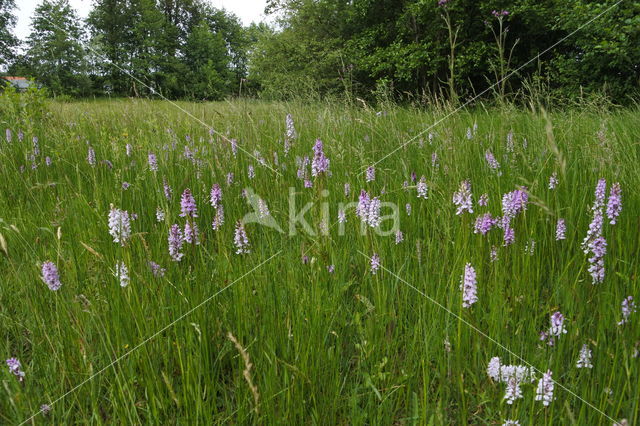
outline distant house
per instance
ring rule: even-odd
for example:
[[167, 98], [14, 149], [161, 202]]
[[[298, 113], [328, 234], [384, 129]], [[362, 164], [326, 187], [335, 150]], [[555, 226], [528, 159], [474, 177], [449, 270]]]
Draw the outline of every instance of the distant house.
[[6, 81], [20, 91], [25, 90], [31, 87], [35, 87], [35, 83], [34, 83], [25, 77], [11, 76], [4, 76], [0, 78]]

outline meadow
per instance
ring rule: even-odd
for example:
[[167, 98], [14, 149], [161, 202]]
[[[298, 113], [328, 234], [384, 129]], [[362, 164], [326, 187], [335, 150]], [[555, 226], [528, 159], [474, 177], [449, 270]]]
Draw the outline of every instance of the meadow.
[[505, 106], [458, 111], [339, 103], [273, 103], [244, 100], [214, 103], [176, 103], [131, 99], [67, 102], [15, 100], [0, 102], [0, 308], [3, 363], [1, 372], [0, 423], [7, 424], [458, 424], [608, 424], [640, 421], [640, 313], [633, 310], [640, 293], [640, 196], [640, 117], [638, 109], [570, 108], [546, 112]]

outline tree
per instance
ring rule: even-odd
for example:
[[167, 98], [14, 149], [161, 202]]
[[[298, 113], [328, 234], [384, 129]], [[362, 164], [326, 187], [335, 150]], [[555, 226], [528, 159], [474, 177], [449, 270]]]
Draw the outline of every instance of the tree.
[[13, 35], [12, 31], [17, 21], [17, 19], [13, 12], [15, 8], [15, 4], [14, 0], [0, 0], [0, 70], [8, 65], [14, 57], [15, 54], [14, 49], [19, 44], [19, 40]]
[[83, 46], [84, 33], [81, 22], [75, 11], [69, 4], [68, 0], [45, 0], [36, 8], [32, 21], [32, 30], [26, 42], [27, 48], [25, 64], [30, 75], [49, 89], [55, 94], [72, 94], [76, 95], [87, 94], [89, 87], [89, 81], [86, 74], [86, 64]]
[[185, 45], [185, 63], [189, 70], [188, 76], [184, 80], [184, 90], [190, 97], [198, 99], [220, 99], [229, 92], [231, 72], [229, 68], [230, 59], [225, 42], [221, 34], [211, 32], [207, 23], [203, 21], [192, 30]]

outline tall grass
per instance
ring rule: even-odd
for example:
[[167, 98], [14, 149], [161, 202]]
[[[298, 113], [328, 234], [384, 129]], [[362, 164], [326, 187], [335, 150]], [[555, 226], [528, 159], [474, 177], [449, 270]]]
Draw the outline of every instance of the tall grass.
[[[13, 143], [0, 141], [0, 233], [6, 242], [6, 253], [0, 253], [0, 323], [3, 355], [20, 359], [27, 377], [22, 384], [3, 367], [1, 374], [0, 423], [20, 423], [38, 412], [42, 403], [51, 404], [51, 412], [29, 422], [75, 423], [444, 424], [496, 424], [510, 418], [525, 424], [608, 424], [626, 417], [633, 425], [639, 419], [640, 313], [633, 314], [630, 323], [619, 327], [621, 301], [628, 296], [640, 297], [638, 278], [639, 257], [640, 122], [637, 110], [603, 111], [568, 109], [547, 114], [509, 109], [466, 110], [452, 115], [418, 139], [376, 165], [376, 181], [365, 182], [365, 169], [446, 114], [445, 110], [421, 110], [388, 106], [380, 113], [363, 105], [245, 102], [178, 104], [221, 134], [237, 139], [241, 150], [233, 156], [228, 142], [166, 102], [115, 100], [95, 102], [53, 103], [45, 115], [6, 109], [0, 116], [2, 127], [12, 129]], [[599, 178], [622, 183], [624, 209], [617, 225], [604, 225], [608, 247], [605, 282], [593, 286], [580, 244], [588, 228], [595, 184]], [[291, 187], [295, 188], [295, 205], [316, 202], [305, 218], [317, 231], [323, 202], [330, 206], [330, 235], [284, 234], [265, 226], [246, 224], [253, 253], [235, 255], [233, 223], [252, 210], [241, 194], [248, 186], [267, 201], [273, 218], [287, 231]], [[487, 362], [496, 355], [506, 363], [522, 363], [513, 353], [545, 372], [548, 368], [559, 385], [549, 408], [534, 400], [535, 384], [523, 385], [524, 397], [510, 406], [503, 401], [504, 385], [491, 382], [486, 373]], [[362, 236], [358, 217], [349, 212], [344, 236], [337, 233], [337, 203], [357, 200], [361, 188], [401, 207], [402, 244], [369, 230]], [[501, 230], [493, 230], [485, 237], [472, 233], [476, 213], [500, 214], [500, 197], [520, 186], [527, 186], [531, 202], [525, 214], [515, 219], [516, 244], [503, 248]], [[168, 228], [180, 223], [180, 193], [190, 187], [199, 206], [200, 246], [185, 245], [185, 258], [172, 263], [167, 250]], [[310, 156], [315, 138], [323, 139], [333, 175], [317, 179], [309, 190], [296, 177], [295, 156]], [[108, 235], [107, 218], [110, 204], [138, 215], [130, 241], [123, 248]], [[456, 216], [451, 197], [465, 178], [471, 181], [475, 202], [482, 193], [490, 194], [488, 207], [475, 206], [475, 214]], [[463, 310], [459, 282], [467, 261], [478, 273], [478, 303]], [[568, 332], [551, 348], [537, 337], [557, 309], [565, 315]], [[218, 232], [210, 229], [215, 210], [206, 202], [212, 183], [222, 184], [226, 223]], [[63, 287], [55, 293], [40, 280], [40, 264], [50, 259], [59, 266]], [[412, 170], [428, 179], [429, 200], [418, 199], [414, 188], [402, 189]], [[292, 114], [299, 136], [287, 157], [283, 154], [285, 115]], [[574, 368], [584, 342], [593, 350], [593, 370]], [[132, 283], [123, 289], [113, 274], [117, 260], [128, 264]], [[567, 219], [567, 240], [555, 242], [555, 224], [558, 217]], [[489, 148], [501, 164], [501, 176], [489, 168], [483, 157]], [[155, 278], [146, 264], [151, 259], [167, 269], [164, 278]], [[377, 252], [385, 269], [373, 275], [368, 260]], [[38, 136], [41, 153], [31, 169], [32, 136]], [[159, 171], [153, 172], [146, 166], [149, 151], [158, 155]], [[95, 150], [98, 163], [92, 167], [86, 160], [89, 145]], [[163, 178], [174, 188], [171, 201], [163, 196]], [[170, 327], [166, 326], [215, 294], [211, 300]], [[510, 350], [511, 354], [464, 323], [468, 322]], [[276, 173], [252, 159], [257, 149]], [[558, 172], [558, 189], [547, 189], [551, 173]], [[195, 151], [195, 161], [183, 158], [185, 144]], [[499, 261], [490, 262], [491, 245], [498, 246]], [[157, 206], [167, 212], [164, 222], [155, 221]], [[514, 152], [507, 152], [507, 133], [513, 132]], [[478, 130], [470, 141], [465, 134], [476, 122]], [[233, 171], [236, 183], [226, 186], [225, 175]], [[248, 179], [247, 166], [255, 166], [256, 179]], [[351, 184], [351, 194], [345, 198], [343, 184]], [[432, 154], [437, 153], [439, 167], [432, 167]], [[24, 141], [17, 141], [17, 130], [24, 129]], [[132, 156], [126, 156], [125, 144], [133, 146]], [[523, 251], [534, 240], [534, 254]], [[428, 297], [402, 282], [396, 274]]]

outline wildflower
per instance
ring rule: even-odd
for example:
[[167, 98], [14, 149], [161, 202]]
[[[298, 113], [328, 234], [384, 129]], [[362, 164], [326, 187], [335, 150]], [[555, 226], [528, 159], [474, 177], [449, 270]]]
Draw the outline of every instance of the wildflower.
[[415, 183], [417, 178], [417, 173], [416, 175], [415, 171], [412, 171], [410, 177], [412, 183]]
[[114, 208], [112, 204], [108, 217], [109, 234], [113, 237], [113, 242], [120, 243], [123, 247], [126, 241], [128, 240], [131, 234], [131, 227], [129, 213], [125, 211]]
[[184, 238], [183, 233], [180, 227], [176, 223], [170, 227], [168, 239], [169, 253], [171, 257], [174, 261], [180, 261], [184, 255], [181, 251], [184, 242]]
[[508, 193], [504, 194], [502, 200], [502, 210], [505, 217], [513, 218], [519, 213], [523, 211], [527, 210], [528, 200], [528, 194], [526, 191], [526, 186]]
[[217, 208], [220, 204], [222, 200], [222, 191], [220, 185], [216, 183], [217, 184], [213, 184], [210, 194], [210, 204], [215, 208]]
[[161, 222], [164, 221], [165, 217], [165, 212], [159, 207], [157, 207], [156, 212], [156, 218], [157, 222]]
[[319, 230], [321, 235], [328, 235], [329, 233], [329, 224], [327, 219], [325, 218], [318, 223]]
[[344, 186], [344, 193], [345, 197], [347, 197], [351, 194], [350, 193], [351, 188], [349, 183], [345, 183]]
[[236, 248], [236, 254], [246, 254], [250, 253], [250, 247], [247, 235], [244, 226], [241, 221], [237, 221], [235, 230], [234, 241]]
[[543, 374], [542, 378], [539, 380], [537, 388], [535, 400], [538, 401], [542, 401], [544, 406], [548, 406], [553, 400], [554, 382], [552, 379], [552, 373], [549, 369], [547, 372]]
[[469, 140], [471, 140], [473, 136], [472, 133], [472, 131], [470, 127], [467, 127], [466, 134], [466, 138]]
[[266, 167], [267, 165], [266, 161], [258, 150], [254, 150], [254, 152], [253, 154], [256, 159], [261, 166]]
[[599, 180], [596, 186], [595, 195], [595, 200], [594, 209], [597, 208], [604, 206], [605, 199], [606, 193], [606, 180], [604, 179], [599, 179]]
[[224, 210], [222, 205], [221, 205], [217, 208], [215, 217], [214, 218], [212, 222], [212, 226], [213, 230], [218, 230], [224, 223]]
[[621, 198], [621, 188], [619, 183], [614, 183], [611, 187], [606, 210], [607, 216], [610, 221], [611, 226], [612, 225], [616, 224], [617, 219], [622, 209]]
[[33, 155], [37, 157], [40, 153], [39, 144], [39, 140], [37, 136], [33, 136], [32, 140], [33, 148]]
[[184, 241], [189, 244], [193, 244], [198, 245], [200, 244], [199, 239], [199, 231], [196, 222], [186, 221], [184, 229]]
[[42, 404], [40, 407], [40, 412], [45, 416], [46, 416], [50, 413], [51, 409], [51, 407], [47, 404]]
[[525, 246], [524, 252], [529, 255], [532, 256], [533, 256], [535, 249], [535, 240], [531, 239], [529, 240], [528, 240]]
[[606, 253], [606, 248], [607, 244], [605, 238], [600, 236], [590, 243], [590, 248], [593, 256], [588, 259], [590, 264], [588, 271], [592, 277], [592, 284], [602, 283], [604, 280], [605, 274], [604, 257]]
[[476, 219], [474, 227], [474, 233], [478, 234], [479, 233], [483, 235], [483, 236], [487, 234], [492, 228], [495, 225], [496, 221], [489, 212], [484, 214], [479, 216]]
[[95, 152], [93, 148], [89, 146], [88, 150], [87, 159], [88, 163], [92, 166], [95, 166], [96, 164]]
[[510, 224], [510, 220], [503, 218], [502, 225], [504, 231], [503, 240], [503, 246], [507, 247], [515, 242], [515, 232], [514, 228], [512, 228]]
[[490, 253], [490, 261], [493, 262], [497, 261], [498, 259], [497, 247], [495, 246], [496, 245], [492, 246]]
[[587, 344], [583, 344], [583, 345], [580, 351], [579, 358], [576, 364], [577, 369], [578, 368], [593, 368], [591, 361], [592, 356], [592, 352], [589, 348]]
[[6, 141], [7, 143], [11, 143], [12, 139], [12, 133], [10, 129], [8, 128], [6, 128], [5, 133]]
[[231, 172], [226, 175], [226, 180], [227, 186], [230, 186], [234, 181], [234, 173]]
[[602, 237], [603, 223], [603, 212], [606, 188], [606, 182], [604, 179], [600, 179], [596, 186], [594, 203], [592, 207], [593, 217], [588, 229], [587, 234], [582, 243], [581, 246], [585, 254], [593, 250], [593, 244], [596, 239]]
[[517, 399], [521, 399], [523, 396], [522, 391], [520, 385], [520, 381], [518, 381], [516, 377], [509, 377], [506, 381], [507, 386], [505, 392], [504, 399], [506, 399], [507, 404], [512, 404]]
[[346, 221], [346, 215], [344, 210], [340, 209], [338, 212], [338, 222], [341, 223], [345, 223]]
[[508, 404], [512, 404], [517, 399], [522, 398], [522, 392], [520, 386], [522, 382], [534, 381], [534, 377], [533, 370], [525, 366], [515, 365], [502, 365], [499, 357], [493, 357], [490, 361], [487, 368], [487, 374], [493, 381], [505, 383], [507, 384], [504, 399], [506, 399]]
[[329, 167], [330, 161], [324, 154], [322, 141], [318, 138], [313, 148], [314, 153], [314, 157], [311, 166], [312, 176], [316, 177], [322, 173], [329, 173]]
[[165, 275], [166, 269], [163, 268], [158, 264], [152, 261], [148, 261], [148, 264], [151, 270], [153, 275], [156, 277], [162, 277]]
[[125, 149], [126, 147], [126, 154], [129, 158], [132, 154], [132, 148], [131, 144], [127, 143]]
[[629, 296], [623, 300], [621, 304], [622, 320], [617, 325], [623, 325], [629, 321], [629, 318], [632, 313], [636, 312], [636, 306], [632, 296]]
[[549, 346], [553, 346], [555, 343], [555, 338], [545, 331], [541, 331], [539, 334], [539, 340], [542, 341], [546, 341], [546, 342]]
[[551, 315], [550, 320], [551, 326], [549, 330], [549, 334], [553, 336], [559, 337], [563, 334], [565, 334], [568, 332], [564, 326], [564, 316], [558, 311], [557, 311]]
[[181, 198], [181, 212], [180, 217], [190, 217], [194, 218], [198, 217], [197, 210], [196, 202], [189, 188], [188, 188], [183, 191]]
[[436, 169], [439, 167], [438, 155], [434, 152], [431, 157], [431, 163], [433, 168]]
[[457, 206], [456, 215], [462, 214], [466, 209], [469, 213], [473, 213], [473, 207], [471, 187], [470, 181], [466, 180], [460, 183], [460, 187], [458, 191], [454, 193], [453, 198], [453, 203]]
[[501, 11], [493, 10], [492, 13], [493, 16], [497, 18], [499, 18], [510, 15], [509, 14], [509, 12], [505, 10], [499, 10]]
[[551, 190], [555, 189], [558, 184], [557, 173], [555, 172], [550, 176], [549, 181], [548, 188]]
[[148, 164], [151, 171], [157, 172], [158, 170], [157, 158], [155, 154], [153, 152], [149, 152], [151, 153], [148, 153]]
[[563, 240], [567, 239], [566, 238], [566, 234], [565, 236], [566, 230], [565, 219], [561, 218], [559, 218], [557, 222], [556, 229], [556, 238], [555, 236], [556, 241]]
[[370, 182], [375, 180], [375, 170], [374, 166], [369, 166], [366, 170], [366, 182]]
[[129, 183], [125, 181], [123, 182], [122, 183], [122, 188], [123, 190], [127, 190], [130, 186], [130, 183]]
[[45, 162], [46, 166], [51, 166], [52, 164], [52, 159], [48, 156], [45, 157]]
[[485, 160], [486, 160], [488, 164], [490, 169], [495, 170], [493, 171], [497, 170], [499, 175], [501, 174], [499, 170], [500, 169], [500, 165], [491, 151], [492, 150], [487, 150], [485, 153]]
[[395, 243], [397, 244], [401, 243], [404, 239], [404, 238], [403, 234], [401, 230], [397, 230], [395, 236]]
[[238, 147], [237, 140], [235, 139], [231, 139], [230, 143], [231, 145], [232, 153], [234, 157], [237, 155], [237, 151]]
[[305, 179], [304, 182], [304, 187], [307, 188], [312, 188], [313, 186], [313, 182], [309, 179]]
[[500, 370], [501, 366], [500, 359], [499, 357], [493, 357], [490, 361], [487, 368], [487, 375], [495, 381], [500, 381]]
[[48, 261], [43, 263], [41, 268], [42, 272], [42, 279], [51, 291], [57, 291], [62, 285], [60, 281], [59, 274], [56, 266], [52, 261]]
[[286, 141], [292, 141], [296, 139], [297, 139], [298, 135], [295, 128], [293, 119], [291, 114], [287, 114], [285, 122], [286, 122]]
[[259, 217], [262, 218], [268, 217], [270, 214], [270, 212], [266, 203], [263, 199], [259, 198], [258, 203]]
[[478, 205], [481, 206], [487, 206], [488, 204], [488, 195], [487, 193], [483, 193], [480, 197], [478, 201]]
[[366, 217], [367, 213], [369, 209], [370, 197], [368, 193], [363, 189], [362, 189], [360, 194], [358, 203], [356, 207], [356, 214], [364, 221]]
[[519, 421], [515, 420], [505, 420], [505, 421], [502, 426], [518, 426], [520, 425]]
[[461, 283], [460, 287], [463, 293], [462, 298], [463, 301], [462, 304], [464, 308], [468, 308], [477, 301], [477, 284], [475, 268], [468, 262], [465, 266], [465, 271], [461, 278]]
[[410, 203], [408, 203], [405, 205], [405, 209], [407, 216], [410, 216], [411, 214], [412, 207]]
[[507, 152], [512, 153], [514, 150], [513, 135], [513, 130], [510, 130], [508, 134], [507, 135], [506, 146]]
[[380, 208], [381, 204], [379, 198], [375, 197], [370, 200], [367, 211], [363, 220], [368, 225], [373, 228], [377, 227], [380, 223]]
[[247, 174], [249, 179], [254, 179], [255, 175], [254, 165], [249, 165], [247, 170]]
[[167, 178], [163, 178], [163, 188], [164, 194], [166, 199], [170, 201], [172, 197], [172, 189], [169, 185], [166, 179]]
[[6, 360], [6, 363], [9, 368], [9, 372], [17, 377], [20, 382], [24, 381], [25, 374], [26, 373], [21, 370], [21, 364], [20, 362], [17, 358], [13, 357]]
[[420, 198], [427, 199], [428, 197], [427, 190], [428, 192], [428, 187], [426, 181], [426, 177], [422, 176], [416, 187], [417, 191], [417, 197]]
[[115, 266], [115, 268], [116, 272], [115, 272], [114, 276], [119, 279], [121, 288], [122, 287], [127, 287], [130, 281], [128, 269], [124, 262], [118, 261]]
[[307, 166], [308, 166], [310, 162], [309, 157], [305, 157], [303, 158], [297, 157], [296, 160], [296, 164], [298, 165], [297, 174], [297, 178], [301, 180], [303, 180], [307, 178]]
[[371, 258], [370, 266], [372, 275], [375, 275], [381, 266], [380, 259], [379, 255], [375, 252]]

